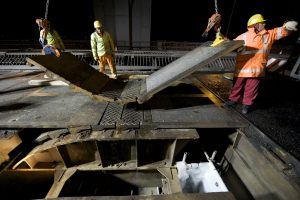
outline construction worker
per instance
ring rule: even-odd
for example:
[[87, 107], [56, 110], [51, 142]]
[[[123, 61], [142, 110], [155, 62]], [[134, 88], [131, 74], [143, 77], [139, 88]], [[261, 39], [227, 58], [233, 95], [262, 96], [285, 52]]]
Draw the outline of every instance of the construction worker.
[[115, 79], [117, 78], [116, 69], [114, 61], [114, 54], [115, 48], [114, 43], [109, 33], [105, 31], [103, 26], [101, 22], [97, 19], [94, 23], [95, 33], [94, 31], [91, 35], [91, 47], [94, 60], [98, 62], [99, 64], [99, 70], [100, 72], [105, 74], [105, 66], [107, 63], [111, 71], [111, 77]]
[[246, 114], [253, 109], [253, 105], [256, 98], [258, 94], [259, 86], [262, 79], [265, 75], [266, 65], [268, 60], [268, 56], [271, 49], [272, 45], [275, 41], [287, 36], [293, 31], [297, 31], [298, 21], [288, 21], [284, 23], [282, 27], [278, 27], [270, 30], [265, 30], [265, 21], [264, 17], [260, 14], [254, 14], [248, 21], [247, 25], [248, 31], [238, 36], [235, 40], [244, 40], [244, 48], [238, 52], [236, 59], [236, 67], [234, 75], [233, 84], [228, 100], [224, 105], [226, 107], [235, 107], [240, 100], [242, 100], [242, 113]]
[[50, 23], [47, 19], [41, 19], [36, 19], [36, 22], [40, 29], [40, 36], [39, 41], [43, 48], [42, 53], [45, 55], [54, 55], [58, 57], [61, 55], [61, 50], [62, 52], [65, 48], [64, 44], [59, 34], [55, 30], [51, 28]]

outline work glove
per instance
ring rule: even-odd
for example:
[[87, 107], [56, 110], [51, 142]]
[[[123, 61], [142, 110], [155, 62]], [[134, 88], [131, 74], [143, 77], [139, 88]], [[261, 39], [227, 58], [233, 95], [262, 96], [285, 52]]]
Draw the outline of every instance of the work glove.
[[297, 31], [298, 29], [297, 28], [298, 22], [296, 21], [287, 21], [284, 25], [285, 28], [289, 31]]
[[94, 59], [97, 63], [99, 60], [99, 58], [98, 57], [94, 57]]

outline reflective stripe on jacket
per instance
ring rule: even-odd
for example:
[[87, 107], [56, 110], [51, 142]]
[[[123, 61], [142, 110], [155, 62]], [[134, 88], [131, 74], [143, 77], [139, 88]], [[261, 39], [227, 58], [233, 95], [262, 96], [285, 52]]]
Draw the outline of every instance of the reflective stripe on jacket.
[[265, 74], [265, 69], [268, 59], [268, 55], [274, 42], [288, 35], [288, 31], [283, 27], [279, 27], [269, 30], [263, 30], [256, 34], [253, 27], [247, 29], [248, 31], [238, 36], [235, 40], [244, 40], [244, 49], [237, 54], [236, 60], [236, 64], [235, 77], [263, 77]]
[[104, 32], [102, 36], [100, 36], [95, 32], [91, 34], [91, 47], [93, 55], [94, 58], [96, 59], [100, 56], [104, 55], [105, 53], [109, 54], [113, 54], [115, 47], [112, 39], [109, 33], [108, 32]]

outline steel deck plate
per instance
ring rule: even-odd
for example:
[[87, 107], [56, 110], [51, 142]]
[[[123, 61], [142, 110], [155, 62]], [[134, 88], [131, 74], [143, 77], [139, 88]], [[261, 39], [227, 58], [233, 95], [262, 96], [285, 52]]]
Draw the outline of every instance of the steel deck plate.
[[[79, 92], [74, 92], [65, 86], [31, 86], [27, 83], [33, 79], [41, 78], [44, 74], [26, 74], [20, 73], [13, 77], [12, 74], [0, 76], [0, 84], [3, 89], [0, 96], [0, 128], [66, 128], [82, 126], [89, 126], [100, 129], [107, 128], [144, 128], [148, 127], [157, 128], [199, 128], [208, 127], [212, 128], [217, 127], [244, 127], [246, 124], [243, 119], [237, 114], [216, 105], [204, 94], [199, 89], [199, 94], [195, 94], [196, 87], [191, 90], [191, 85], [186, 84], [186, 87], [180, 86], [165, 91], [158, 94], [147, 104], [141, 105], [137, 103], [131, 103], [124, 105], [118, 104], [114, 102], [103, 102], [95, 101], [89, 96]], [[181, 93], [179, 90], [187, 92], [187, 94]]]
[[97, 125], [99, 122], [107, 104], [106, 102], [97, 102], [92, 100], [89, 96], [79, 93], [71, 92], [67, 87], [45, 86], [29, 86], [28, 81], [35, 78], [37, 75], [18, 73], [14, 76], [1, 76], [0, 79], [2, 89], [0, 96], [0, 127], [5, 128], [63, 128], [68, 127]]

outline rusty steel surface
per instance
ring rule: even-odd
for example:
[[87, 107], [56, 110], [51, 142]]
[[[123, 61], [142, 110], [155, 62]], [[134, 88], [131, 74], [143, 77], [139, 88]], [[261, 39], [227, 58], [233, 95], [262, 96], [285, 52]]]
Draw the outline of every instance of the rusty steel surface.
[[[289, 78], [271, 73], [268, 73], [266, 77], [262, 81], [259, 95], [252, 111], [248, 114], [245, 117], [257, 127], [266, 135], [268, 136], [278, 144], [285, 148], [285, 150], [289, 152], [299, 160], [300, 160], [300, 150], [299, 146], [300, 140], [299, 134], [300, 130], [300, 120], [299, 103], [300, 99], [297, 92], [300, 88], [300, 82]], [[198, 76], [199, 80], [213, 91], [218, 96], [225, 101], [227, 100], [232, 83], [232, 81], [226, 80], [219, 74], [215, 74], [211, 75], [202, 75]], [[241, 112], [242, 105], [238, 105], [234, 111]]]
[[[130, 175], [131, 169], [147, 170], [159, 167], [170, 167], [177, 148], [185, 145], [186, 141], [195, 139], [197, 134], [193, 134], [194, 128], [237, 128], [247, 128], [248, 124], [236, 111], [224, 109], [221, 105], [221, 101], [213, 98], [213, 94], [206, 90], [197, 79], [202, 80], [199, 76], [189, 77], [189, 84], [182, 81], [175, 86], [169, 87], [154, 95], [150, 101], [144, 104], [131, 103], [124, 105], [113, 102], [106, 102], [102, 106], [101, 102], [96, 102], [87, 95], [77, 93], [64, 86], [45, 86], [33, 87], [28, 84], [31, 79], [43, 79], [44, 73], [33, 72], [29, 73], [8, 73], [0, 76], [0, 80], [2, 92], [0, 96], [1, 104], [0, 122], [4, 125], [11, 112], [21, 116], [21, 122], [11, 120], [10, 127], [0, 126], [4, 128], [21, 128], [25, 125], [34, 128], [42, 128], [40, 119], [48, 123], [48, 119], [52, 120], [56, 117], [53, 124], [47, 124], [47, 128], [59, 127], [64, 129], [48, 133], [39, 138], [39, 144], [16, 165], [16, 172], [26, 170], [28, 175], [31, 171], [40, 170], [58, 172], [54, 169], [67, 167], [69, 169], [83, 172], [93, 170], [95, 175], [97, 170], [128, 170]], [[53, 184], [48, 197], [56, 197], [66, 182], [61, 181], [57, 184]], [[170, 197], [175, 198], [173, 194], [167, 197], [163, 195], [156, 197], [148, 197], [162, 199]], [[44, 116], [39, 115], [40, 110], [48, 114]], [[131, 182], [129, 174], [125, 180]], [[223, 194], [231, 196], [231, 192]], [[184, 195], [179, 198], [189, 198]], [[72, 120], [65, 122], [68, 117]], [[100, 131], [91, 131], [95, 128]], [[98, 198], [111, 198], [106, 196]], [[34, 104], [26, 104], [34, 101]], [[135, 196], [141, 199], [142, 196]], [[92, 103], [96, 107], [91, 107]], [[25, 119], [29, 122], [24, 123]], [[123, 198], [119, 196], [115, 198]]]
[[[105, 101], [109, 102], [116, 101], [120, 102], [124, 104], [137, 101], [142, 104], [149, 99], [156, 93], [187, 76], [197, 70], [211, 71], [215, 71], [215, 69], [208, 66], [208, 64], [225, 55], [233, 51], [243, 45], [243, 41], [226, 41], [215, 47], [210, 47], [210, 43], [206, 43], [163, 67], [148, 77], [144, 81], [139, 84], [132, 84], [126, 87], [127, 83], [117, 80], [110, 79], [109, 77], [97, 71], [85, 62], [80, 60], [73, 54], [65, 52], [59, 57], [48, 55], [34, 56], [26, 59], [29, 64], [40, 67], [51, 77], [58, 76], [58, 78], [66, 82], [76, 90], [86, 93], [90, 93], [91, 96], [100, 101]], [[125, 98], [121, 98], [121, 93], [126, 94]], [[130, 93], [126, 91], [130, 89]]]
[[[164, 129], [136, 131], [128, 131], [106, 130], [100, 131], [82, 130], [75, 134], [63, 129], [60, 131], [50, 131], [45, 133], [38, 138], [39, 144], [26, 156], [14, 165], [13, 169], [25, 169], [23, 162], [30, 166], [30, 169], [61, 169], [73, 167], [83, 170], [90, 170], [113, 169], [124, 170], [147, 169], [155, 169], [158, 167], [171, 167], [173, 163], [174, 152], [180, 150], [185, 143], [190, 140], [194, 140], [199, 138], [197, 131], [194, 129]], [[159, 150], [156, 145], [160, 146]]]
[[[244, 127], [246, 124], [242, 118], [228, 110], [216, 105], [216, 104], [209, 93], [205, 94], [198, 87], [183, 83], [177, 86], [177, 93], [182, 92], [179, 96], [168, 94], [168, 90], [172, 90], [172, 87], [160, 93], [151, 101], [144, 105], [133, 103], [123, 105], [115, 102], [96, 101], [88, 95], [79, 92], [75, 92], [66, 86], [32, 86], [27, 83], [33, 79], [43, 79], [44, 73], [19, 73], [0, 76], [0, 80], [2, 91], [0, 97], [1, 102], [0, 107], [0, 127], [5, 128], [66, 128], [80, 126], [91, 126], [96, 129], [109, 128], [134, 128], [147, 127], [174, 128], [178, 127], [182, 128], [186, 127], [190, 128], [205, 127]], [[191, 86], [194, 91], [190, 91]]]
[[9, 74], [1, 76], [1, 97], [0, 113], [2, 121], [0, 127], [21, 127], [25, 128], [34, 127], [42, 127], [46, 128], [55, 127], [59, 128], [68, 126], [89, 125], [95, 125], [100, 121], [101, 113], [103, 113], [107, 103], [103, 102], [92, 101], [90, 97], [81, 93], [71, 92], [67, 87], [45, 86], [32, 86], [27, 83], [33, 79], [39, 79], [43, 78], [44, 73], [35, 73], [37, 72], [25, 73], [19, 73]]

